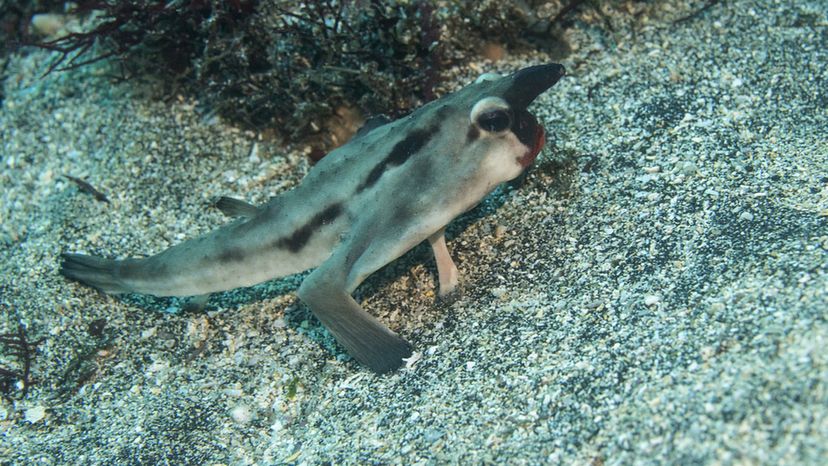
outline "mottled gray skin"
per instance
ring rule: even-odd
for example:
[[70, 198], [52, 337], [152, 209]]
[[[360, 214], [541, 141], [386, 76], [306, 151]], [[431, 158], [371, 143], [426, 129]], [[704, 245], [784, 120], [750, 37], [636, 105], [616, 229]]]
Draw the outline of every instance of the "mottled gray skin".
[[330, 153], [317, 164], [299, 186], [260, 207], [239, 208], [244, 218], [202, 236], [182, 243], [149, 258], [117, 261], [65, 253], [62, 274], [108, 293], [136, 292], [161, 296], [201, 295], [250, 285], [316, 267], [299, 288], [299, 296], [352, 356], [378, 373], [394, 369], [411, 353], [407, 343], [361, 308], [350, 295], [367, 276], [428, 238], [437, 260], [442, 295], [453, 290], [457, 282], [457, 271], [446, 248], [442, 230], [452, 219], [474, 206], [500, 183], [517, 177], [534, 159], [543, 143], [543, 130], [525, 109], [534, 98], [555, 83], [565, 73], [560, 65], [552, 64], [524, 69], [508, 77], [483, 79], [443, 98], [425, 105], [409, 116], [360, 133], [348, 143]]

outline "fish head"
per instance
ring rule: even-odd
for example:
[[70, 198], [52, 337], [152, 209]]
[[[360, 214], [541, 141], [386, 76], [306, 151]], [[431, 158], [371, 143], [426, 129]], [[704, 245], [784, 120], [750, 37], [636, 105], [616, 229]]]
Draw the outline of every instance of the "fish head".
[[[514, 179], [533, 163], [545, 143], [545, 130], [527, 108], [537, 97], [555, 84], [565, 73], [563, 66], [555, 63], [525, 68], [505, 77], [487, 74], [459, 90], [427, 104], [405, 117], [392, 122], [381, 121], [376, 125], [367, 125], [349, 143], [321, 161], [318, 166], [320, 173], [329, 165], [365, 163], [357, 173], [359, 193], [391, 182], [383, 192], [412, 193], [423, 199], [422, 205], [432, 205], [442, 197], [452, 197], [449, 192], [469, 192], [461, 200], [464, 205], [474, 203], [500, 183]], [[365, 159], [363, 154], [374, 154], [378, 159]]]
[[546, 141], [544, 128], [528, 110], [529, 105], [541, 94], [553, 86], [565, 73], [564, 67], [558, 64], [547, 64], [525, 68], [505, 77], [488, 74], [483, 75], [474, 83], [444, 98], [452, 111], [448, 112], [447, 125], [451, 127], [450, 132], [455, 139], [453, 144], [457, 167], [466, 167], [476, 173], [476, 178], [485, 177], [486, 183], [492, 186], [515, 178], [534, 162]]

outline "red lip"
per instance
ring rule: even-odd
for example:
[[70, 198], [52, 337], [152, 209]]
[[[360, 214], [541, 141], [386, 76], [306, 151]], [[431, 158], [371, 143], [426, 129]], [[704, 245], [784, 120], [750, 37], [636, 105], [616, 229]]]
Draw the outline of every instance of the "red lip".
[[545, 143], [545, 131], [541, 125], [537, 125], [535, 135], [535, 142], [531, 150], [518, 160], [521, 166], [525, 168], [529, 167], [534, 161], [542, 149]]

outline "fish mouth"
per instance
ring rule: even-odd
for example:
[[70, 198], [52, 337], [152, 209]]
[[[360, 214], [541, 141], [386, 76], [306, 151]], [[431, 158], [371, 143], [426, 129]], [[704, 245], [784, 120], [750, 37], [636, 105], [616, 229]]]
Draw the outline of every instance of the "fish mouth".
[[520, 70], [498, 83], [499, 93], [518, 115], [518, 125], [513, 129], [519, 140], [530, 149], [518, 159], [518, 163], [525, 168], [532, 164], [542, 149], [545, 142], [545, 131], [534, 116], [528, 113], [527, 108], [538, 96], [556, 84], [565, 74], [565, 69], [561, 64], [550, 63], [550, 64], [534, 66]]
[[518, 159], [518, 163], [524, 168], [528, 168], [534, 161], [542, 149], [545, 143], [545, 131], [541, 125], [536, 125], [535, 130], [534, 141], [531, 148], [523, 156]]

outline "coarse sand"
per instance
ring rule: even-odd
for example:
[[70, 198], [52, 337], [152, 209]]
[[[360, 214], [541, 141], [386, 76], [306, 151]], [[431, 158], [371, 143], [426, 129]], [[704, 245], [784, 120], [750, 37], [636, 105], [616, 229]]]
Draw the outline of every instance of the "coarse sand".
[[[185, 98], [164, 102], [136, 82], [113, 82], [104, 64], [43, 76], [51, 57], [41, 50], [8, 59], [2, 93], [0, 176], [0, 333], [16, 332], [20, 321], [37, 347], [28, 394], [0, 401], [0, 464], [560, 464], [826, 464], [828, 455], [828, 20], [824, 1], [736, 1], [674, 3], [619, 17], [591, 18], [584, 12], [564, 35], [572, 52], [562, 60], [569, 74], [531, 107], [547, 129], [549, 144], [525, 180], [501, 188], [449, 228], [449, 246], [462, 272], [463, 292], [452, 304], [435, 302], [435, 269], [428, 248], [421, 246], [371, 277], [355, 294], [365, 308], [413, 343], [418, 357], [397, 373], [377, 377], [350, 359], [294, 295], [302, 274], [212, 297], [205, 312], [184, 311], [182, 301], [135, 296], [113, 298], [64, 280], [57, 272], [60, 252], [70, 251], [120, 257], [150, 254], [228, 221], [211, 204], [223, 194], [258, 203], [297, 184], [310, 168], [305, 155], [221, 122]], [[480, 62], [459, 71], [458, 85], [479, 71], [508, 71], [551, 60], [541, 54], [514, 54], [495, 64]], [[63, 175], [85, 179], [108, 197], [109, 203], [96, 200]], [[20, 362], [0, 347], [0, 366], [15, 367]]]

